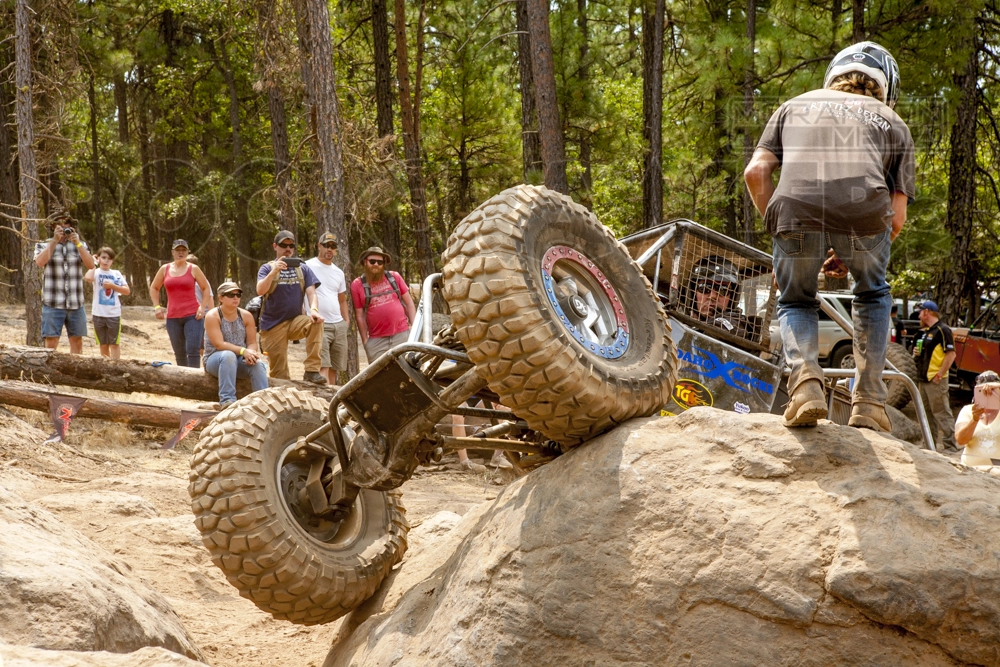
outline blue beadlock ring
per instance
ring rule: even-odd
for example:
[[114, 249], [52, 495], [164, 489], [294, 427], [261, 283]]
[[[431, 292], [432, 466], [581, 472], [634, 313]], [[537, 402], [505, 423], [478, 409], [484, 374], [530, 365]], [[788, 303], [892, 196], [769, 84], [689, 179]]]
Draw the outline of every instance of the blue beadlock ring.
[[542, 275], [545, 292], [551, 306], [562, 324], [584, 348], [603, 358], [610, 359], [617, 359], [624, 355], [629, 345], [629, 334], [623, 326], [619, 326], [615, 337], [611, 345], [600, 345], [586, 339], [578, 327], [572, 324], [564, 312], [555, 295], [553, 279], [547, 268], [542, 266]]

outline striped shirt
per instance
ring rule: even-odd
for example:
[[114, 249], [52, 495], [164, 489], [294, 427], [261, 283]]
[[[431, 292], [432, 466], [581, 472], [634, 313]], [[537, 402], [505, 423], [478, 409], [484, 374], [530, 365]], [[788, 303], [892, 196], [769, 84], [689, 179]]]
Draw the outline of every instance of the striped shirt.
[[[48, 307], [69, 310], [74, 310], [83, 306], [85, 302], [83, 277], [85, 266], [78, 250], [69, 240], [55, 244], [51, 255], [43, 270], [42, 304]], [[34, 253], [35, 258], [45, 251], [50, 241], [36, 243]], [[84, 247], [90, 250], [84, 242]]]

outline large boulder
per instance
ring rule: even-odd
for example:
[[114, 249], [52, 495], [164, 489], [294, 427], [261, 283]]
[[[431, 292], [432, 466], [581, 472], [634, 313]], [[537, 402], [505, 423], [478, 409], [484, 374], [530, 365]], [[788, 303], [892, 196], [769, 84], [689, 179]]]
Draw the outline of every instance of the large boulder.
[[0, 644], [0, 664], [4, 667], [203, 667], [203, 663], [194, 661], [162, 648], [147, 647], [131, 653], [123, 654], [100, 651], [93, 652], [59, 651]]
[[[194, 659], [201, 659], [201, 654], [170, 606], [161, 595], [131, 575], [128, 565], [113, 558], [79, 532], [63, 524], [47, 511], [0, 486], [0, 641], [46, 649], [127, 653], [149, 646], [158, 646]], [[125, 494], [109, 494], [104, 503], [126, 514], [145, 514], [152, 510], [140, 500]], [[50, 501], [49, 506], [68, 511], [73, 510], [73, 503]]]
[[741, 415], [697, 407], [677, 417], [634, 421], [573, 451], [506, 488], [495, 501], [470, 512], [455, 529], [410, 558], [374, 597], [345, 622], [325, 665], [409, 664], [445, 665], [600, 664], [1000, 665], [1000, 480], [952, 463], [945, 457], [880, 434], [825, 423], [814, 429], [785, 429], [773, 415]]

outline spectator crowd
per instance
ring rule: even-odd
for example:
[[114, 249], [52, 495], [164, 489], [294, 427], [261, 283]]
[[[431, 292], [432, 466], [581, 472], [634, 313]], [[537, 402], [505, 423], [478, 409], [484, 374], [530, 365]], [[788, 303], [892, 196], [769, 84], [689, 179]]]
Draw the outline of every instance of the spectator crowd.
[[[236, 379], [249, 378], [253, 392], [268, 387], [268, 378], [289, 379], [288, 342], [305, 341], [304, 381], [320, 385], [336, 382], [338, 372], [346, 371], [351, 312], [347, 290], [352, 292], [355, 318], [370, 363], [407, 337], [416, 312], [407, 284], [399, 273], [388, 269], [393, 257], [378, 247], [369, 248], [361, 257], [362, 275], [349, 286], [344, 272], [335, 262], [339, 250], [335, 235], [326, 231], [318, 235], [315, 256], [305, 261], [296, 256], [297, 241], [293, 233], [283, 229], [273, 238], [274, 259], [259, 267], [255, 298], [241, 307], [243, 292], [238, 284], [227, 280], [213, 289], [184, 238], [171, 243], [172, 262], [161, 265], [148, 288], [155, 318], [164, 321], [177, 366], [202, 367], [219, 381], [219, 408], [236, 401]], [[63, 210], [48, 219], [50, 238], [35, 245], [34, 262], [43, 270], [42, 333], [47, 348], [55, 350], [65, 329], [72, 354], [82, 354], [87, 328], [84, 283], [92, 283], [91, 326], [102, 356], [121, 359], [122, 297], [132, 293], [124, 274], [113, 267], [116, 251], [104, 246], [94, 254], [79, 234], [76, 222]], [[160, 303], [165, 292], [166, 306]]]

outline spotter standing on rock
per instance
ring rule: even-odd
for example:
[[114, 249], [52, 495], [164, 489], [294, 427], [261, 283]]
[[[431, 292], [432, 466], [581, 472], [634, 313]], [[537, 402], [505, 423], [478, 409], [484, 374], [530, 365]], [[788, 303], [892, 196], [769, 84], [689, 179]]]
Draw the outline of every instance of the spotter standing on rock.
[[[853, 324], [857, 378], [852, 399], [851, 426], [887, 431], [892, 428], [884, 407], [887, 393], [881, 378], [885, 360], [892, 302], [886, 275], [891, 243], [905, 224], [907, 207], [915, 195], [914, 145], [908, 127], [893, 110], [899, 95], [900, 81], [897, 63], [887, 50], [873, 42], [861, 42], [844, 49], [831, 61], [824, 78], [824, 89], [807, 92], [781, 105], [768, 122], [745, 174], [746, 185], [773, 238], [774, 275], [781, 293], [778, 312], [783, 350], [792, 371], [787, 384], [791, 399], [784, 414], [785, 426], [812, 426], [827, 413], [822, 371], [818, 363], [818, 273], [840, 259], [854, 277]], [[780, 167], [781, 171], [776, 189], [771, 176]], [[836, 255], [826, 259], [830, 247]]]

